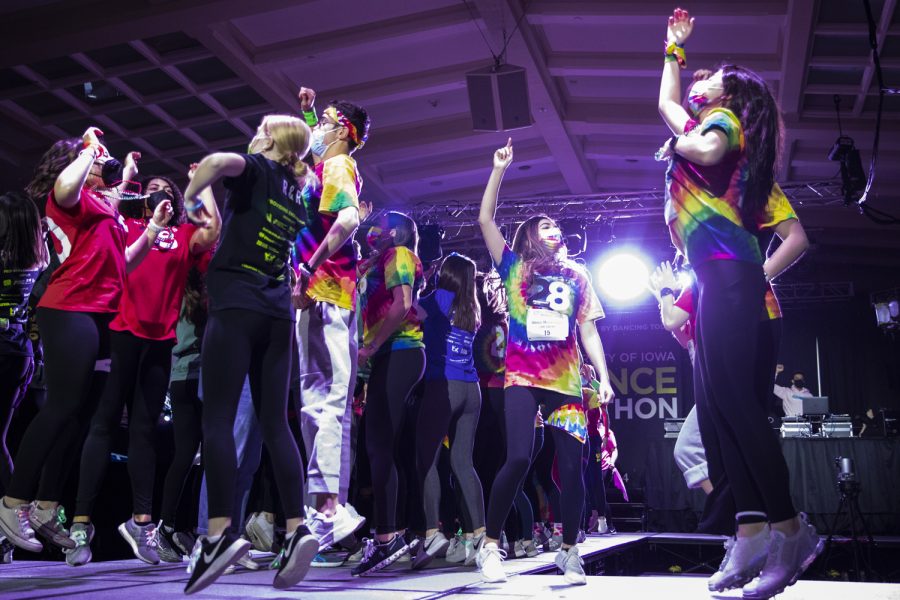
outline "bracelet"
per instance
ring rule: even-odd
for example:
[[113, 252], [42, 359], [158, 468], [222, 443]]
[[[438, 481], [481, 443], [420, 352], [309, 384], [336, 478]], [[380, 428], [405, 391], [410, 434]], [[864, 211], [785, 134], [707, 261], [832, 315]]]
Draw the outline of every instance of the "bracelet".
[[159, 233], [165, 229], [165, 227], [161, 227], [157, 225], [151, 220], [148, 224], [148, 229], [153, 232], [158, 234]]
[[684, 46], [675, 42], [669, 42], [665, 47], [665, 62], [677, 61], [680, 68], [682, 69], [686, 68], [686, 56]]
[[184, 208], [187, 212], [191, 213], [195, 212], [200, 209], [203, 205], [202, 202], [198, 203], [189, 205], [188, 203], [184, 203]]
[[680, 137], [679, 135], [675, 135], [670, 138], [669, 145], [670, 152], [671, 151], [674, 155], [676, 147], [676, 146]]
[[315, 109], [307, 111], [302, 111], [303, 116], [305, 121], [307, 125], [311, 127], [315, 127], [318, 123], [318, 118]]
[[311, 276], [315, 271], [316, 270], [312, 268], [307, 261], [304, 261], [300, 263], [300, 267], [309, 275]]
[[675, 296], [675, 294], [674, 290], [668, 287], [663, 287], [662, 289], [661, 287], [659, 294], [660, 298], [664, 297], [665, 296]]

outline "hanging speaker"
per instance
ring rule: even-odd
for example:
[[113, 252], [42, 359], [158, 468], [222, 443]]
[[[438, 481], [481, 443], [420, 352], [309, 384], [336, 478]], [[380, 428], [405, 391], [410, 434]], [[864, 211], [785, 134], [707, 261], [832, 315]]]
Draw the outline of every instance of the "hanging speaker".
[[474, 131], [505, 131], [532, 126], [527, 80], [527, 72], [523, 67], [505, 64], [482, 68], [466, 74], [467, 88]]

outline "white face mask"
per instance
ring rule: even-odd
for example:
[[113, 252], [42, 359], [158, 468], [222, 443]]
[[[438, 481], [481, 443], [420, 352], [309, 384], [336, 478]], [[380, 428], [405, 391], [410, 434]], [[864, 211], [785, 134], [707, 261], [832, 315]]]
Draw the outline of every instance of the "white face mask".
[[316, 128], [312, 133], [311, 137], [310, 152], [317, 156], [321, 157], [325, 155], [329, 147], [338, 141], [338, 139], [328, 144], [325, 143], [325, 136], [332, 131], [337, 131], [333, 129], [326, 131], [320, 128]]

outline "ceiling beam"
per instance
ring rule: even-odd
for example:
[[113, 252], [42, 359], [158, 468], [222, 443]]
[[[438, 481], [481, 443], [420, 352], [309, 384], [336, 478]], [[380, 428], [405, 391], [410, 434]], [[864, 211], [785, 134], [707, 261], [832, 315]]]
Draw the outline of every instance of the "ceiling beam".
[[[883, 50], [884, 44], [897, 4], [897, 0], [885, 0], [881, 14], [876, 25], [876, 33], [877, 47], [879, 54], [879, 59]], [[862, 80], [858, 94], [852, 110], [852, 115], [858, 117], [862, 113], [875, 75], [874, 61], [869, 52], [869, 61], [863, 74]]]
[[[572, 193], [588, 193], [593, 191], [593, 169], [584, 157], [581, 147], [570, 134], [563, 119], [565, 109], [563, 97], [547, 66], [537, 35], [528, 21], [523, 18], [518, 29], [509, 42], [508, 57], [510, 62], [523, 66], [527, 72], [534, 125], [541, 133], [569, 188]], [[474, 0], [480, 15], [486, 20], [488, 30], [494, 35], [505, 30], [503, 19], [496, 19], [496, 5], [490, 0]], [[522, 15], [522, 8], [517, 0], [505, 0], [504, 5], [508, 10], [512, 22], [516, 22]]]
[[800, 112], [803, 89], [806, 82], [807, 64], [811, 50], [811, 37], [817, 14], [817, 0], [789, 0], [788, 12], [782, 32], [781, 57], [781, 66], [782, 76], [778, 94], [779, 104], [786, 118], [796, 118]]
[[463, 4], [459, 3], [450, 6], [370, 23], [364, 27], [354, 26], [345, 30], [330, 31], [309, 35], [300, 35], [296, 38], [257, 47], [244, 37], [242, 41], [254, 65], [268, 65], [288, 62], [295, 64], [305, 58], [312, 61], [345, 57], [359, 57], [368, 50], [376, 47], [380, 50], [403, 45], [415, 40], [436, 40], [443, 36], [469, 31], [471, 27], [471, 17]]
[[[552, 54], [547, 60], [547, 66], [550, 74], [556, 77], [588, 76], [595, 77], [626, 77], [630, 78], [641, 77], [659, 79], [661, 70], [659, 64], [659, 52], [648, 52], [623, 54], [607, 53], [586, 53], [571, 52]], [[782, 75], [780, 59], [773, 56], [742, 54], [733, 55], [717, 53], [690, 53], [691, 66], [713, 66], [726, 60], [752, 69], [765, 79], [771, 81], [781, 80]]]
[[0, 68], [32, 63], [57, 57], [59, 48], [77, 48], [83, 52], [133, 40], [137, 31], [143, 39], [180, 30], [187, 24], [209, 24], [296, 6], [315, 0], [193, 0], [186, 2], [163, 2], [159, 0], [132, 0], [124, 4], [117, 0], [94, 0], [85, 2], [58, 2], [48, 6], [39, 5], [34, 8], [17, 12], [0, 20], [0, 37], [3, 41], [4, 50], [0, 55]]
[[[658, 25], [664, 26], [666, 17], [670, 15], [675, 5], [670, 2], [646, 1], [636, 2], [618, 2], [540, 0], [529, 5], [528, 23], [539, 25]], [[693, 14], [700, 15], [704, 26], [741, 25], [773, 25], [773, 19], [785, 14], [785, 1], [773, 1], [755, 0], [751, 2], [700, 1], [691, 3], [690, 9]]]

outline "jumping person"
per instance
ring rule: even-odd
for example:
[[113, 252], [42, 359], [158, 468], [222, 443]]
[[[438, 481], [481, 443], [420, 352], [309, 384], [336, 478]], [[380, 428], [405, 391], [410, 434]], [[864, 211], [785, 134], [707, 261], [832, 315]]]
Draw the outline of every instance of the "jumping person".
[[506, 581], [501, 562], [504, 554], [498, 547], [501, 529], [529, 467], [534, 437], [535, 414], [539, 405], [545, 404], [548, 414], [545, 424], [550, 427], [557, 451], [562, 487], [561, 507], [564, 539], [555, 561], [568, 583], [585, 585], [586, 579], [576, 544], [583, 510], [582, 446], [586, 439], [586, 422], [583, 410], [577, 336], [581, 339], [586, 354], [600, 374], [600, 399], [607, 403], [613, 396], [601, 341], [595, 322], [605, 314], [587, 276], [581, 266], [565, 258], [560, 229], [554, 220], [545, 216], [531, 217], [519, 226], [510, 249], [494, 219], [501, 179], [513, 158], [512, 140], [493, 154], [493, 170], [484, 193], [478, 221], [488, 249], [506, 287], [510, 318], [509, 337], [506, 354], [505, 397], [506, 459], [493, 484], [488, 507], [486, 537], [478, 552], [477, 563], [486, 581]]
[[140, 239], [146, 230], [155, 228], [151, 218], [158, 203], [166, 200], [173, 207], [172, 217], [166, 227], [157, 232], [153, 246], [140, 267], [127, 275], [118, 313], [109, 325], [111, 357], [110, 374], [96, 410], [82, 451], [76, 507], [71, 533], [77, 547], [66, 554], [67, 563], [75, 567], [91, 561], [90, 541], [94, 535], [91, 515], [105, 476], [114, 433], [121, 419], [123, 408], [128, 407], [128, 471], [132, 490], [133, 516], [117, 528], [137, 559], [150, 564], [158, 564], [161, 557], [168, 562], [180, 562], [183, 556], [171, 548], [165, 537], [160, 544], [151, 515], [156, 466], [155, 432], [168, 387], [176, 329], [187, 273], [198, 258], [212, 247], [219, 235], [220, 219], [217, 212], [203, 228], [185, 222], [183, 196], [175, 183], [166, 176], [144, 177], [146, 197], [141, 203], [130, 202], [119, 205], [126, 216], [127, 244]]
[[304, 578], [319, 544], [304, 524], [301, 489], [303, 471], [297, 446], [286, 420], [293, 337], [290, 251], [307, 221], [306, 197], [317, 182], [301, 159], [309, 152], [310, 128], [301, 120], [293, 116], [265, 115], [248, 149], [248, 154], [216, 153], [204, 158], [185, 192], [185, 208], [193, 222], [204, 225], [216, 211], [212, 197], [200, 193], [221, 178], [227, 190], [221, 240], [207, 273], [209, 312], [202, 346], [201, 373], [204, 400], [203, 421], [204, 458], [209, 504], [209, 529], [192, 564], [192, 573], [184, 591], [189, 594], [202, 590], [247, 553], [250, 544], [230, 531], [237, 472], [233, 426], [245, 378], [249, 375], [253, 401], [265, 443], [269, 447], [287, 527], [285, 549], [272, 585], [279, 589], [289, 588]]
[[304, 443], [308, 458], [308, 492], [314, 501], [308, 512], [307, 523], [323, 549], [347, 537], [362, 526], [365, 519], [346, 507], [351, 467], [352, 394], [356, 384], [357, 338], [357, 257], [352, 238], [359, 224], [359, 194], [362, 182], [354, 155], [368, 140], [370, 121], [365, 109], [345, 101], [335, 101], [324, 110], [321, 119], [316, 120], [314, 108], [315, 91], [302, 87], [299, 94], [302, 110], [313, 130], [311, 150], [315, 172], [321, 181], [321, 193], [310, 197], [309, 223], [298, 244], [299, 275], [305, 282], [305, 293], [300, 300], [296, 323], [299, 363], [300, 401], [297, 406]]
[[736, 502], [737, 536], [721, 570], [735, 574], [723, 580], [715, 575], [708, 583], [712, 591], [743, 585], [744, 598], [768, 598], [792, 584], [820, 553], [823, 545], [812, 526], [794, 509], [789, 492], [789, 474], [781, 450], [769, 427], [756, 376], [759, 344], [759, 320], [765, 309], [765, 285], [770, 276], [763, 268], [763, 255], [755, 234], [774, 182], [774, 167], [782, 139], [782, 126], [777, 104], [765, 82], [754, 72], [734, 65], [725, 65], [706, 80], [694, 82], [688, 103], [699, 126], [687, 128], [691, 117], [681, 105], [679, 66], [685, 66], [684, 43], [694, 29], [688, 12], [678, 8], [668, 22], [668, 34], [659, 101], [660, 115], [675, 135], [661, 148], [660, 157], [670, 159], [666, 177], [666, 219], [674, 244], [690, 261], [698, 280], [694, 390], [700, 429], [711, 472], [722, 469]]
[[37, 317], [43, 341], [48, 392], [47, 403], [28, 427], [16, 457], [16, 468], [0, 507], [0, 529], [16, 546], [31, 551], [40, 551], [43, 545], [33, 537], [35, 530], [54, 544], [65, 549], [76, 547], [60, 519], [59, 497], [35, 499], [42, 470], [55, 467], [45, 463], [67, 427], [79, 426], [78, 411], [90, 412], [90, 391], [96, 362], [103, 348], [108, 346], [109, 324], [118, 309], [127, 270], [135, 268], [145, 257], [172, 215], [171, 201], [163, 200], [154, 211], [150, 226], [128, 247], [124, 220], [117, 210], [119, 194], [114, 190], [135, 172], [134, 155], [129, 155], [125, 169], [99, 141], [100, 130], [90, 127], [81, 138], [57, 141], [43, 156], [28, 190], [32, 198], [46, 197], [46, 218], [61, 265], [53, 272], [48, 286], [38, 305]]

